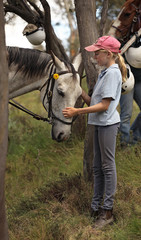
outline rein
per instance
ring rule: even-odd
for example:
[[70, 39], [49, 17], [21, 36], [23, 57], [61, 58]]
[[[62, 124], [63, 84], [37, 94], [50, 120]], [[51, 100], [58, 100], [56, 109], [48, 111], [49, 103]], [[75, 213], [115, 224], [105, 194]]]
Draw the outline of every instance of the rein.
[[49, 122], [51, 125], [50, 119], [46, 118], [43, 117], [39, 115], [34, 113], [20, 104], [16, 101], [12, 99], [12, 100], [9, 101], [9, 105], [10, 104], [15, 107], [24, 112], [30, 115], [37, 120], [40, 120]]

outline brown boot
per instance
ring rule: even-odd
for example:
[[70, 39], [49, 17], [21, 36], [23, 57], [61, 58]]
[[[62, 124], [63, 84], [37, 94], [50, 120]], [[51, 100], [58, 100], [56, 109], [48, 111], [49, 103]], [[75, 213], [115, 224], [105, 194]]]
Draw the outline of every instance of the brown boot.
[[96, 211], [92, 209], [91, 210], [90, 216], [92, 217], [95, 222], [99, 217], [101, 215], [102, 209], [101, 208]]
[[95, 223], [94, 228], [100, 229], [113, 222], [114, 220], [112, 212], [112, 210], [103, 210], [103, 212], [99, 217], [99, 218]]

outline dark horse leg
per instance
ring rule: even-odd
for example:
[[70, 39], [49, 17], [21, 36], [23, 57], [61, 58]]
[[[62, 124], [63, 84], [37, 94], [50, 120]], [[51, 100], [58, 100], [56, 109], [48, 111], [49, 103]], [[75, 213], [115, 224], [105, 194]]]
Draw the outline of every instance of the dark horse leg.
[[119, 129], [121, 137], [120, 135], [120, 138], [121, 146], [124, 146], [128, 144], [129, 142], [130, 144], [130, 122], [132, 114], [133, 102], [133, 90], [127, 94], [123, 95], [121, 95], [120, 102], [120, 119], [121, 117], [120, 129]]
[[[131, 129], [133, 132], [133, 142], [136, 143], [137, 141], [141, 141], [141, 112], [137, 115], [137, 117], [133, 123], [131, 127]], [[139, 83], [138, 81], [135, 85], [134, 90], [134, 99], [139, 107], [140, 108], [140, 112], [141, 110], [141, 80]]]

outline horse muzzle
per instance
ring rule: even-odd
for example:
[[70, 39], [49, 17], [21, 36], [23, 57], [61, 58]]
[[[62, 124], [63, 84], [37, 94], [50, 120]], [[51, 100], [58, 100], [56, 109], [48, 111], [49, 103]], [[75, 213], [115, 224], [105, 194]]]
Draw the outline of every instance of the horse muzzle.
[[67, 130], [64, 126], [64, 129], [60, 129], [60, 131], [57, 130], [59, 129], [54, 126], [56, 125], [53, 125], [52, 128], [51, 133], [52, 139], [58, 141], [56, 142], [60, 142], [65, 141], [69, 139], [71, 133], [71, 129], [70, 128], [72, 127], [68, 126], [67, 125]]

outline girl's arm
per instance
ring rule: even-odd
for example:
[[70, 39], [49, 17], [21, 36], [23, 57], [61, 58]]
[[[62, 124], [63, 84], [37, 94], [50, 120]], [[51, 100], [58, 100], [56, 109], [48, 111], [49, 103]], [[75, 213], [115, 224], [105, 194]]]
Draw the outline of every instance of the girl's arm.
[[69, 117], [73, 117], [74, 115], [83, 114], [98, 112], [106, 111], [108, 108], [112, 99], [110, 98], [103, 98], [101, 102], [95, 105], [89, 107], [83, 108], [76, 108], [68, 107], [64, 109], [63, 109], [62, 113], [63, 112], [64, 117], [69, 118]]
[[86, 103], [89, 107], [91, 98], [82, 88], [82, 95], [81, 95], [85, 103]]

